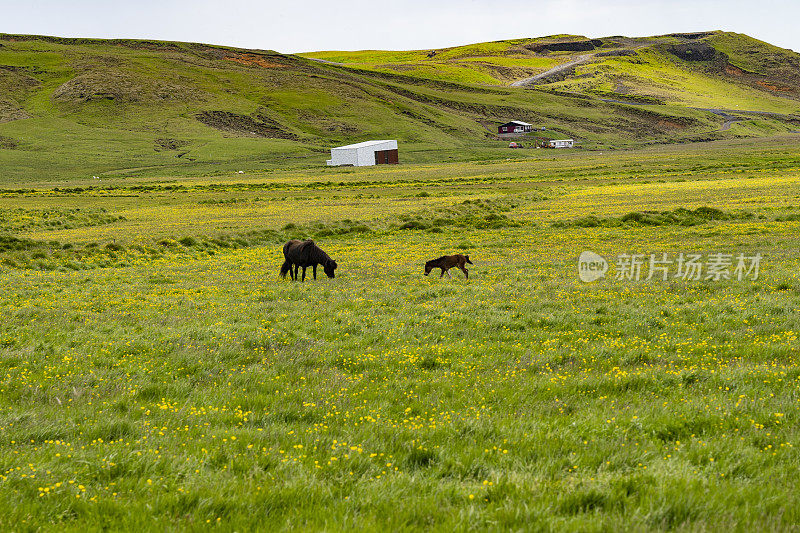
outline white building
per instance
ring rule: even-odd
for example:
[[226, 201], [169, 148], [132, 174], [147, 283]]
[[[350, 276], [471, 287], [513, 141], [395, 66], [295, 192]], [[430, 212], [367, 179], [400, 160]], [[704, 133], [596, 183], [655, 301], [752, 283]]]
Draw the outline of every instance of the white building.
[[574, 148], [574, 139], [564, 139], [562, 140], [550, 140], [548, 144], [550, 148]]
[[331, 159], [327, 161], [327, 166], [340, 166], [344, 165], [357, 166], [369, 166], [379, 164], [398, 164], [398, 144], [396, 140], [374, 140], [338, 147], [331, 149]]

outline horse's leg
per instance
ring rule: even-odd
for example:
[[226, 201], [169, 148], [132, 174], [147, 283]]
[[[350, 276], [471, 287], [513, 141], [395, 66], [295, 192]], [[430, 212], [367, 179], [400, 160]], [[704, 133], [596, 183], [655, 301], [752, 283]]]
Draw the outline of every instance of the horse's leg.
[[314, 264], [313, 267], [313, 279], [316, 280], [317, 278], [317, 264]]
[[302, 281], [304, 282], [306, 275], [306, 266], [303, 266], [302, 269]]
[[459, 267], [464, 273], [467, 280], [469, 276], [468, 273], [468, 269], [464, 266], [461, 266]]
[[299, 276], [299, 264], [296, 264], [294, 270], [294, 279], [296, 282]]

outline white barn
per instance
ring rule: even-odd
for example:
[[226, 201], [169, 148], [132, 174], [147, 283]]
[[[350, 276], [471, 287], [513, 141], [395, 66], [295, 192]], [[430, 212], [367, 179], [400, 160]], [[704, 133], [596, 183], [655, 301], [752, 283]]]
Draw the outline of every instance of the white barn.
[[378, 164], [398, 164], [398, 144], [396, 140], [374, 140], [333, 148], [331, 150], [331, 159], [327, 161], [327, 166], [340, 166], [344, 165], [357, 166], [370, 166]]

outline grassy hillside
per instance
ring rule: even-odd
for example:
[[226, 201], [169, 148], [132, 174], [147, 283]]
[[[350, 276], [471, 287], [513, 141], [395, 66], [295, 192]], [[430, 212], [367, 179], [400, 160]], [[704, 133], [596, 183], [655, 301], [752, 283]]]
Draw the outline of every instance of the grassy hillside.
[[546, 70], [559, 64], [559, 58], [539, 56], [524, 48], [537, 40], [519, 39], [476, 44], [449, 48], [441, 50], [385, 51], [370, 50], [350, 52], [336, 51], [300, 54], [301, 56], [359, 67], [440, 80], [469, 83], [499, 84]]
[[[712, 34], [700, 40], [725, 50], [741, 73], [728, 80], [722, 74], [705, 72], [692, 62], [671, 58], [662, 47], [681, 40], [676, 37], [590, 41], [568, 36], [479, 44], [439, 51], [430, 59], [427, 52], [372, 52], [311, 54], [345, 66], [262, 50], [246, 50], [199, 44], [149, 41], [71, 39], [0, 34], [0, 179], [6, 184], [91, 177], [170, 176], [211, 176], [233, 172], [323, 165], [331, 146], [377, 138], [396, 138], [402, 143], [401, 162], [550, 157], [535, 150], [513, 151], [494, 136], [497, 124], [515, 118], [546, 128], [543, 137], [574, 137], [583, 149], [608, 149], [743, 136], [765, 136], [800, 129], [800, 121], [787, 115], [800, 110], [787, 68], [758, 63], [762, 47], [777, 64], [785, 51], [732, 34]], [[508, 81], [540, 72], [585, 52], [561, 49], [593, 46], [591, 52], [637, 47], [636, 57], [610, 56], [578, 68], [596, 70], [529, 90], [506, 86]], [[736, 107], [778, 114], [746, 116], [722, 132], [723, 117], [693, 107]], [[638, 89], [628, 91], [630, 104], [657, 103], [662, 105], [628, 105], [604, 100], [619, 100], [620, 86], [609, 81], [608, 69], [627, 73]], [[679, 74], [685, 82], [667, 84]]]
[[383, 71], [417, 75], [440, 80], [494, 84], [502, 84], [542, 72], [564, 62], [575, 53], [585, 53], [580, 52], [537, 50], [540, 46], [546, 46], [551, 43], [574, 43], [589, 42], [586, 37], [562, 35], [538, 38], [506, 40], [474, 44], [434, 50], [394, 51], [369, 50], [352, 52], [340, 51], [328, 51], [305, 53], [301, 56]]
[[560, 35], [533, 39], [508, 40], [442, 49], [405, 52], [376, 51], [338, 52], [318, 52], [301, 54], [307, 57], [386, 72], [390, 71], [444, 80], [502, 85], [547, 71], [580, 58], [586, 58], [586, 62], [562, 73], [544, 78], [534, 85], [593, 95], [650, 97], [638, 101], [695, 105], [711, 107], [737, 106], [744, 110], [781, 111], [800, 109], [800, 55], [739, 34], [718, 31], [639, 38], [615, 37], [592, 39], [581, 36]]

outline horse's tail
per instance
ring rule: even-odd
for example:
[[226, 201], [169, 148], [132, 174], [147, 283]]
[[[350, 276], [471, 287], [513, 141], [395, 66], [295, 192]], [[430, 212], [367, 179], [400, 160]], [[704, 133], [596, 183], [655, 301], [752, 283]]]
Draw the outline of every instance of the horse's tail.
[[465, 255], [466, 263], [473, 264], [470, 259], [468, 255]]
[[292, 265], [290, 261], [286, 260], [281, 267], [280, 272], [280, 274], [281, 278], [285, 278], [288, 273], [290, 272]]

